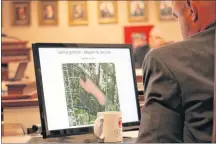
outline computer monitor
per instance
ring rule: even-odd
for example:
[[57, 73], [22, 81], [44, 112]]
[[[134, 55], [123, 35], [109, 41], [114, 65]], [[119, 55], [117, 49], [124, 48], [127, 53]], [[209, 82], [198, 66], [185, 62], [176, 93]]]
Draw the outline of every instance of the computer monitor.
[[97, 116], [97, 112], [106, 111], [121, 111], [122, 113], [123, 128], [139, 125], [140, 117], [140, 111], [137, 91], [135, 71], [132, 62], [132, 58], [131, 45], [113, 44], [108, 44], [104, 45], [100, 44], [64, 44], [42, 43], [33, 44], [33, 52], [35, 69], [40, 111], [43, 138], [59, 136], [83, 134], [92, 132], [94, 122]]

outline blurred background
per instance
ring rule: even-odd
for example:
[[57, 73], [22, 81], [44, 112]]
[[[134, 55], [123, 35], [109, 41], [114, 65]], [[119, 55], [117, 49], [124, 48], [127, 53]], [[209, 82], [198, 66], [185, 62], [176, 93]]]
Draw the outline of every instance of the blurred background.
[[[180, 29], [176, 20], [171, 16], [169, 11], [171, 1], [164, 2], [156, 1], [120, 1], [104, 3], [96, 1], [54, 1], [44, 2], [46, 1], [2, 1], [2, 33], [10, 37], [14, 37], [24, 41], [28, 41], [27, 47], [31, 47], [31, 44], [37, 42], [46, 42], [65, 43], [63, 42], [72, 43], [133, 43], [127, 38], [132, 39], [132, 34], [133, 29], [137, 33], [144, 33], [144, 39], [146, 39], [148, 44], [150, 29], [156, 27], [157, 29], [155, 33], [169, 43], [169, 42], [182, 40]], [[29, 62], [25, 72], [26, 76], [33, 80], [35, 79], [32, 57]], [[18, 63], [8, 63], [9, 71], [9, 77], [13, 77], [14, 74], [18, 66]], [[6, 37], [2, 37], [2, 41], [14, 41]], [[110, 15], [105, 15], [106, 11], [106, 4], [109, 12], [110, 10]], [[163, 9], [168, 6], [167, 13]], [[142, 12], [138, 13], [140, 9]]]
[[138, 91], [140, 96], [140, 106], [143, 106], [143, 98], [142, 73], [141, 69], [143, 60], [145, 56], [151, 49], [160, 48], [164, 45], [182, 40], [180, 29], [177, 21], [172, 14], [171, 1], [146, 1], [142, 0], [138, 1], [51, 1], [44, 0], [42, 1], [26, 1], [16, 0], [18, 1], [1, 0], [2, 8], [2, 42], [1, 46], [2, 58], [1, 66], [2, 70], [2, 121], [4, 121], [4, 127], [3, 131], [4, 135], [16, 135], [23, 134], [23, 129], [26, 134], [33, 125], [40, 123], [38, 104], [37, 91], [35, 82], [35, 78], [33, 58], [31, 50], [32, 43], [37, 43], [41, 42], [50, 43], [94, 43], [117, 44], [132, 44], [133, 50], [133, 61], [136, 69], [136, 76], [138, 84]]

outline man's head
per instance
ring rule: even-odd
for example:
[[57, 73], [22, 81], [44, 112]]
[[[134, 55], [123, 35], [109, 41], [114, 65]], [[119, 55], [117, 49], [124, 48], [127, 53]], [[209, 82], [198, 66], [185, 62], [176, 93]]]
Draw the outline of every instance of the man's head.
[[193, 35], [204, 30], [205, 30], [206, 27], [216, 22], [216, 1], [214, 0], [209, 1], [205, 0], [183, 0], [181, 1], [173, 1], [173, 14], [178, 20], [182, 30], [182, 34], [184, 38], [184, 39]]
[[134, 50], [139, 47], [145, 46], [147, 44], [146, 39], [146, 38], [145, 34], [136, 33], [132, 35], [132, 43]]
[[165, 32], [162, 32], [159, 28], [155, 27], [150, 31], [149, 42], [149, 44], [151, 48], [157, 48], [165, 44], [164, 36], [165, 38], [164, 33]]

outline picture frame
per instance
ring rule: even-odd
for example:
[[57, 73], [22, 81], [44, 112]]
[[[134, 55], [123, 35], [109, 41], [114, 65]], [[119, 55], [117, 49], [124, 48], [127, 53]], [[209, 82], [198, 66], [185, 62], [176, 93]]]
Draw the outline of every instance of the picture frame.
[[68, 8], [69, 18], [69, 24], [70, 26], [83, 25], [88, 25], [88, 8], [87, 1], [68, 1], [68, 5], [69, 9]]
[[173, 16], [172, 9], [172, 1], [164, 0], [166, 1], [158, 1], [157, 4], [158, 14], [159, 20], [166, 21], [175, 20], [175, 17]]
[[128, 22], [143, 22], [148, 20], [148, 1], [140, 0], [135, 1], [129, 0], [131, 1], [127, 1], [127, 8]]
[[133, 44], [134, 37], [136, 37], [136, 35], [141, 35], [145, 37], [148, 44], [149, 42], [150, 32], [154, 26], [155, 25], [148, 25], [144, 26], [140, 25], [141, 26], [125, 26], [124, 29], [124, 43], [127, 44]]
[[3, 28], [4, 18], [3, 17], [4, 5], [4, 1], [2, 1], [1, 4], [1, 19], [2, 17], [1, 22], [1, 28]]
[[118, 16], [117, 1], [98, 1], [98, 23], [101, 24], [106, 24], [117, 23], [118, 21], [117, 14]]
[[39, 1], [38, 5], [39, 17], [39, 25], [57, 25], [58, 23], [58, 1]]
[[17, 1], [15, 2], [16, 1], [12, 2], [12, 9], [11, 7], [12, 12], [11, 10], [12, 16], [12, 25], [15, 26], [29, 26], [31, 23], [31, 9], [30, 4], [32, 4], [28, 1]]

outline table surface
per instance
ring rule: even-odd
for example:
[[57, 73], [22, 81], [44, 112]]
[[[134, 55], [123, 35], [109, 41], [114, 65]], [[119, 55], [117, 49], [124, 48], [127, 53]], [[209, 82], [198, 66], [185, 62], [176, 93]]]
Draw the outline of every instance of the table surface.
[[[51, 143], [49, 144], [60, 143], [98, 143], [98, 141], [96, 137], [92, 134], [83, 134], [85, 135], [80, 135], [64, 137], [52, 138], [43, 139], [40, 135], [31, 136], [29, 135], [26, 136], [2, 137], [2, 143], [17, 143], [40, 144], [44, 144]], [[131, 132], [125, 132], [128, 134], [124, 135], [125, 131], [123, 134], [123, 136], [127, 136], [123, 138], [123, 143], [135, 143], [136, 139], [136, 136], [133, 135], [138, 135], [138, 131], [133, 131]]]
[[[96, 137], [92, 134], [88, 134], [84, 135], [80, 135], [67, 137], [56, 138], [52, 138], [44, 139], [41, 137], [34, 137], [28, 142], [31, 143], [37, 144], [46, 143], [98, 143], [98, 141]], [[134, 143], [136, 139], [134, 138], [123, 138], [123, 143]]]

